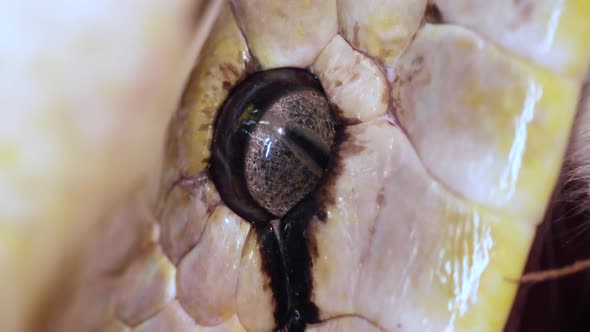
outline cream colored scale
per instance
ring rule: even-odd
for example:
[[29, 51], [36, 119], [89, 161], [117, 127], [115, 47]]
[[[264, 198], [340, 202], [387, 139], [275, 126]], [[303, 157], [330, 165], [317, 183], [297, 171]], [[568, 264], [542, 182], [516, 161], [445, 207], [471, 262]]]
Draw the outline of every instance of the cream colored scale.
[[[560, 169], [590, 53], [590, 20], [590, 4], [585, 1], [432, 1], [283, 1], [257, 0], [224, 4], [198, 59], [169, 128], [157, 194], [152, 205], [142, 192], [121, 204], [113, 216], [100, 225], [100, 234], [89, 243], [70, 302], [53, 316], [55, 331], [266, 331], [274, 328], [272, 294], [261, 271], [261, 258], [249, 225], [225, 206], [205, 173], [214, 116], [232, 86], [247, 74], [248, 64], [255, 58], [263, 69], [291, 66], [309, 68], [319, 77], [331, 101], [355, 124], [346, 128], [349, 138], [341, 145], [342, 171], [330, 191], [336, 199], [327, 207], [327, 222], [312, 221], [310, 229], [319, 253], [313, 257], [313, 300], [323, 323], [307, 327], [311, 330], [499, 331], [504, 327], [517, 287], [506, 280], [521, 274], [537, 225], [541, 220]], [[429, 24], [423, 19], [427, 6], [437, 5], [444, 24]]]

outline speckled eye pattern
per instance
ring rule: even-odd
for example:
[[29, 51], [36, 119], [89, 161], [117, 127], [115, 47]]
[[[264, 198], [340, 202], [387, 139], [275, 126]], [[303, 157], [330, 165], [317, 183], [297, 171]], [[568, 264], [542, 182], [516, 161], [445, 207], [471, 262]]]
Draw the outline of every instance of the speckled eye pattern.
[[265, 225], [282, 217], [306, 196], [317, 188], [327, 170], [336, 135], [337, 117], [318, 80], [311, 74], [301, 69], [283, 68], [258, 72], [250, 76], [233, 90], [218, 113], [211, 147], [212, 151], [209, 166], [209, 174], [221, 196], [223, 202], [241, 217], [255, 225]]
[[[377, 0], [301, 1], [236, 0], [224, 7], [194, 67], [178, 109], [170, 123], [157, 206], [123, 206], [97, 241], [97, 246], [112, 246], [108, 255], [99, 255], [88, 274], [93, 287], [85, 287], [69, 314], [90, 329], [103, 328], [108, 331], [271, 331], [278, 328], [330, 331], [500, 331], [505, 323], [518, 285], [505, 280], [520, 276], [537, 226], [541, 220], [561, 167], [590, 53], [590, 1]], [[290, 197], [275, 182], [257, 177], [263, 147], [253, 143], [244, 149], [250, 198], [276, 218], [267, 220], [276, 227], [257, 227], [230, 208], [210, 170], [216, 118], [231, 93], [251, 76], [284, 67], [306, 69], [320, 81], [322, 94], [284, 98], [283, 103], [309, 103], [321, 113], [324, 101], [334, 108], [342, 124], [342, 139], [330, 153], [334, 161], [316, 199], [300, 197], [287, 204], [275, 204], [277, 196]], [[297, 114], [281, 120], [296, 123]]]

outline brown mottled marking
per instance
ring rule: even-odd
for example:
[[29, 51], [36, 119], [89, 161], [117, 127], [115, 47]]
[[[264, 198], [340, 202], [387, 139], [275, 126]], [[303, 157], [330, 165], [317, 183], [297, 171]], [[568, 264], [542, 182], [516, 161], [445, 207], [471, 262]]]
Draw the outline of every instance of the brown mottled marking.
[[318, 190], [314, 195], [317, 202], [320, 202], [318, 219], [322, 221], [326, 220], [325, 206], [333, 205], [336, 201], [333, 191], [333, 188], [337, 180], [342, 173], [343, 162], [349, 157], [359, 153], [364, 150], [364, 146], [356, 142], [349, 142], [350, 135], [345, 128], [339, 127], [341, 128], [337, 128], [335, 140], [328, 168], [328, 172], [324, 176]]
[[426, 8], [424, 16], [424, 21], [428, 23], [434, 24], [438, 24], [443, 23], [443, 18], [441, 13], [437, 5], [433, 3], [429, 3]]
[[389, 102], [389, 90], [385, 89], [387, 90], [384, 90], [381, 96], [381, 101], [384, 103], [388, 104]]
[[225, 80], [222, 84], [222, 88], [227, 91], [230, 91], [232, 87], [232, 84], [230, 82], [226, 81]]
[[523, 0], [518, 0], [513, 2], [521, 8], [515, 10], [520, 14], [515, 17], [513, 21], [508, 23], [507, 27], [511, 29], [516, 29], [531, 20], [534, 9], [534, 3], [530, 2], [523, 3]]
[[234, 79], [238, 77], [240, 77], [240, 73], [238, 69], [232, 64], [231, 63], [227, 63], [220, 66], [220, 69], [225, 80], [229, 80]]
[[379, 193], [377, 197], [377, 202], [378, 206], [383, 206], [385, 201], [384, 193], [384, 189], [382, 188], [381, 188]]

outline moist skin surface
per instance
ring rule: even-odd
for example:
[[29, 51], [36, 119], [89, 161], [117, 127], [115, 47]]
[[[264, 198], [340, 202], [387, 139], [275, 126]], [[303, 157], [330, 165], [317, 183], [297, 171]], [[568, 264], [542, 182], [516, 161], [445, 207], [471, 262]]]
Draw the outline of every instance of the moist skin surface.
[[[272, 232], [259, 232], [224, 204], [207, 172], [215, 114], [235, 85], [254, 71], [285, 67], [305, 68], [315, 73], [345, 124], [344, 137], [334, 157], [338, 161], [317, 199], [322, 208], [306, 218], [305, 236], [294, 243], [310, 252], [308, 299], [316, 308], [317, 319], [307, 321], [309, 330], [502, 330], [518, 287], [505, 279], [521, 275], [538, 225], [542, 220], [558, 179], [578, 103], [590, 46], [585, 39], [590, 24], [582, 18], [589, 12], [585, 2], [496, 2], [491, 9], [462, 1], [375, 1], [364, 4], [353, 1], [292, 2], [242, 1], [225, 4], [202, 49], [168, 129], [161, 171], [119, 204], [110, 217], [105, 217], [84, 251], [62, 311], [52, 317], [53, 330], [176, 331], [192, 330], [267, 331], [277, 327], [276, 308], [284, 298], [277, 297], [265, 254], [277, 254]], [[431, 23], [423, 17], [435, 6], [440, 20]], [[498, 16], [493, 25], [483, 18], [492, 13]]]

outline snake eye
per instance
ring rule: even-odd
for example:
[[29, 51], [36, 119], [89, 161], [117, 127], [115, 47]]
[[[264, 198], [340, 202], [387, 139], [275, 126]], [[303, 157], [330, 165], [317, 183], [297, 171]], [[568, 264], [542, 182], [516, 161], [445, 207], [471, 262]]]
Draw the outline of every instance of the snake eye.
[[255, 73], [234, 88], [218, 113], [214, 131], [210, 168], [212, 178], [225, 204], [243, 218], [253, 223], [265, 222], [281, 217], [318, 186], [327, 168], [336, 133], [336, 118], [319, 82], [314, 76], [305, 70], [289, 68], [282, 68]]

